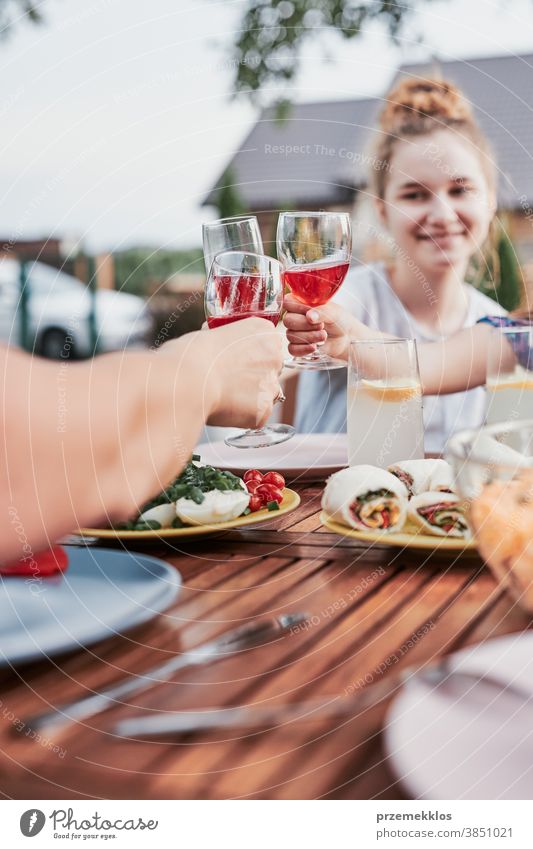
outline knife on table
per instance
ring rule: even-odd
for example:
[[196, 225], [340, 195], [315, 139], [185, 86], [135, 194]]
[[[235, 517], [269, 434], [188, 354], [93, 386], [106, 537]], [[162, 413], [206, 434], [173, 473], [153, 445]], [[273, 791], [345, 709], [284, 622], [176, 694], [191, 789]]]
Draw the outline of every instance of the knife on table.
[[417, 667], [408, 667], [401, 673], [381, 682], [365, 687], [355, 694], [337, 695], [322, 699], [296, 703], [275, 704], [270, 706], [254, 706], [215, 708], [193, 711], [163, 711], [137, 715], [116, 724], [111, 730], [116, 736], [141, 739], [153, 739], [220, 730], [260, 731], [275, 728], [295, 721], [307, 723], [339, 719], [349, 720], [397, 694], [402, 687], [414, 677], [422, 681], [431, 688], [445, 686], [457, 679], [470, 688], [478, 684], [498, 690], [505, 690], [522, 701], [533, 700], [533, 693], [501, 681], [490, 675], [481, 676], [465, 670], [453, 668], [445, 659]]
[[37, 714], [25, 720], [24, 728], [58, 730], [75, 721], [79, 721], [100, 713], [128, 696], [140, 693], [159, 683], [168, 681], [174, 673], [189, 667], [204, 666], [216, 661], [225, 659], [243, 650], [265, 644], [288, 632], [309, 618], [309, 613], [297, 612], [266, 619], [254, 620], [196, 648], [175, 656], [139, 674], [135, 674], [121, 682], [110, 686], [83, 698], [59, 705], [52, 710]]

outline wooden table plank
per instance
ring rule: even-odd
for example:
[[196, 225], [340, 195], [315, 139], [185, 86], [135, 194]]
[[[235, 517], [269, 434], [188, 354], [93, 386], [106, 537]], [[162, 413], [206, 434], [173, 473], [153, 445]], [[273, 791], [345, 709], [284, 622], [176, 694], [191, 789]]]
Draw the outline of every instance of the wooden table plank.
[[[458, 648], [495, 635], [522, 630], [532, 623], [499, 588], [476, 555], [468, 557], [363, 544], [319, 528], [321, 485], [299, 485], [302, 501], [295, 512], [274, 518], [272, 522], [187, 543], [162, 543], [149, 551], [177, 567], [183, 576], [183, 592], [171, 609], [143, 627], [68, 657], [1, 674], [1, 701], [17, 717], [105, 685], [127, 674], [140, 674], [158, 662], [251, 619], [296, 610], [309, 611], [305, 626], [266, 645], [201, 669], [185, 670], [170, 684], [161, 683], [125, 704], [58, 734], [42, 743], [15, 734], [8, 718], [1, 723], [0, 792], [12, 798], [403, 798], [405, 790], [397, 783], [384, 754], [381, 730], [386, 719], [387, 702], [342, 720], [291, 723], [262, 733], [223, 732], [149, 742], [115, 739], [109, 732], [115, 721], [138, 712], [243, 705], [277, 704], [327, 697], [345, 700], [412, 665], [420, 665]], [[62, 747], [54, 754], [51, 745]]]
[[[308, 656], [306, 664], [306, 669], [310, 668], [310, 681], [305, 681], [306, 685], [310, 683], [315, 694], [320, 692], [321, 679], [325, 679], [327, 671], [320, 668], [316, 672], [312, 667], [311, 661]], [[275, 745], [271, 737], [265, 744], [267, 750], [264, 755], [265, 759], [269, 757], [272, 761], [272, 751], [275, 750]], [[286, 670], [284, 674], [288, 677], [287, 683], [284, 688], [288, 691], [294, 688], [294, 677], [291, 670]], [[362, 629], [359, 638], [361, 642], [365, 642], [366, 635]], [[394, 604], [394, 594], [389, 590], [388, 594], [390, 598]], [[224, 751], [218, 756], [222, 764], [224, 761]], [[250, 778], [248, 774], [245, 782], [249, 787]], [[205, 771], [207, 768], [203, 760], [201, 768]], [[330, 632], [330, 638], [329, 642], [333, 644], [333, 636]], [[252, 757], [257, 760], [257, 754], [254, 750]], [[204, 792], [204, 788], [200, 785], [198, 792]], [[212, 765], [208, 768], [211, 770], [216, 769], [216, 765]], [[183, 771], [183, 760], [180, 760], [180, 767]], [[331, 693], [331, 684], [329, 684], [329, 690], [326, 686], [327, 691]], [[364, 609], [360, 612], [364, 620]], [[219, 795], [227, 795], [229, 794], [220, 792]], [[279, 690], [279, 679], [276, 685]], [[288, 697], [295, 699], [292, 694]], [[404, 601], [407, 596], [404, 592]], [[212, 784], [212, 780], [210, 776], [210, 784]], [[400, 607], [402, 606], [403, 602], [400, 602]], [[218, 787], [217, 792], [221, 789]], [[233, 795], [231, 792], [229, 795]]]
[[[441, 585], [436, 587], [430, 577], [411, 590], [416, 592], [425, 587], [427, 596], [431, 585], [431, 601], [425, 604], [424, 617], [434, 607], [429, 629], [427, 621], [423, 623], [411, 618], [415, 610], [410, 604], [409, 591], [404, 587], [400, 593], [390, 593], [389, 584], [389, 603], [395, 606], [395, 612], [382, 610], [381, 617], [373, 618], [370, 632], [350, 615], [346, 623], [355, 633], [346, 651], [338, 654], [329, 671], [322, 669], [313, 682], [316, 687], [327, 674], [327, 692], [331, 695], [349, 700], [353, 693], [376, 682], [387, 672], [416, 661], [406, 657], [411, 648], [424, 640], [428, 632], [434, 628], [433, 619], [437, 620], [441, 609], [456, 592], [454, 587]], [[314, 752], [305, 751], [305, 773], [312, 771], [314, 759], [320, 764], [315, 768], [320, 771], [320, 781], [324, 780], [324, 771], [331, 758], [331, 741], [328, 733], [328, 741], [325, 750], [322, 745], [314, 746]], [[383, 622], [387, 624], [387, 645], [396, 647], [384, 656], [385, 646], [384, 640], [373, 637], [381, 631]], [[275, 771], [287, 782], [285, 765], [276, 765]], [[313, 736], [305, 740], [306, 749], [316, 741]], [[342, 729], [347, 721], [340, 721], [336, 724]], [[394, 599], [397, 594], [402, 595], [399, 603]], [[330, 732], [334, 729], [336, 723], [330, 723]], [[265, 747], [271, 747], [271, 740], [265, 742]], [[322, 734], [324, 728], [319, 728], [317, 733]], [[297, 792], [298, 798], [307, 797]], [[339, 734], [339, 740], [343, 741], [343, 734]], [[222, 795], [234, 795], [227, 791]], [[262, 792], [258, 786], [256, 792]]]

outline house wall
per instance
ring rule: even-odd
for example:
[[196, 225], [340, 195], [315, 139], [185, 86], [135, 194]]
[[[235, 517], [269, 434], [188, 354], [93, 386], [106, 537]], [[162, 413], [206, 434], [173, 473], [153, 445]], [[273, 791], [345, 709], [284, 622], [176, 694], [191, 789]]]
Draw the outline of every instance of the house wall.
[[[253, 214], [257, 216], [262, 236], [264, 249], [268, 256], [276, 256], [276, 232], [278, 219], [280, 212], [285, 210], [282, 208], [278, 210], [250, 210], [250, 214]], [[346, 204], [319, 205], [306, 205], [307, 211], [328, 211], [352, 213], [353, 209], [353, 203]], [[293, 207], [295, 210], [299, 207]]]

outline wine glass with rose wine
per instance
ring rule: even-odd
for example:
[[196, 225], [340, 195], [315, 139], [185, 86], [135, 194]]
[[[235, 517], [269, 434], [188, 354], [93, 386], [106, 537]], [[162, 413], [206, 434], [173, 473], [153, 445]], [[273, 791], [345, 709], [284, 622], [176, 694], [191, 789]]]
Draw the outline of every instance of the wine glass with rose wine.
[[[269, 320], [276, 326], [279, 322], [283, 299], [282, 265], [274, 258], [242, 251], [228, 251], [216, 255], [212, 263], [205, 289], [205, 313], [209, 328], [215, 328], [230, 323], [252, 317], [257, 317]], [[225, 439], [226, 444], [239, 448], [257, 448], [271, 446], [285, 441], [294, 435], [295, 429], [287, 424], [270, 424], [258, 429], [252, 429]]]
[[256, 216], [242, 215], [217, 220], [203, 224], [202, 229], [204, 259], [206, 274], [209, 274], [214, 257], [224, 251], [242, 250], [255, 254], [263, 255], [264, 251], [260, 230]]
[[[332, 212], [286, 212], [279, 215], [277, 231], [277, 252], [284, 269], [284, 282], [296, 299], [311, 308], [327, 303], [343, 283], [349, 268], [351, 256], [351, 223], [348, 213]], [[346, 367], [346, 363], [335, 360], [316, 350], [311, 354], [286, 361], [286, 367], [320, 370]]]

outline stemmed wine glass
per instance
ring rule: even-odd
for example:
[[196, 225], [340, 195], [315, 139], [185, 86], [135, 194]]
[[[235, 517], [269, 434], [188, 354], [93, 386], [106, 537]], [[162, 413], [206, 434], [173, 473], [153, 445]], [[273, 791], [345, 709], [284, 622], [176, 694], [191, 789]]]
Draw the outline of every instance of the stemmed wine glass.
[[[284, 281], [295, 298], [310, 307], [320, 306], [328, 302], [342, 284], [349, 268], [351, 256], [351, 225], [348, 213], [332, 212], [286, 212], [279, 215], [277, 231], [277, 254], [284, 267]], [[317, 351], [304, 357], [293, 358], [284, 363], [287, 367], [317, 370], [346, 367], [346, 363], [332, 359]]]
[[[247, 318], [257, 317], [269, 320], [275, 325], [279, 322], [283, 299], [283, 285], [281, 264], [273, 258], [243, 251], [228, 251], [216, 255], [211, 265], [205, 289], [205, 313], [209, 328], [213, 328]], [[271, 424], [258, 429], [252, 429], [225, 439], [225, 443], [233, 447], [242, 448], [257, 448], [271, 446], [285, 441], [294, 435], [296, 429], [286, 424]]]
[[261, 255], [264, 253], [262, 239], [256, 216], [242, 215], [216, 220], [202, 225], [204, 259], [206, 274], [209, 274], [214, 257], [223, 251], [242, 250]]

